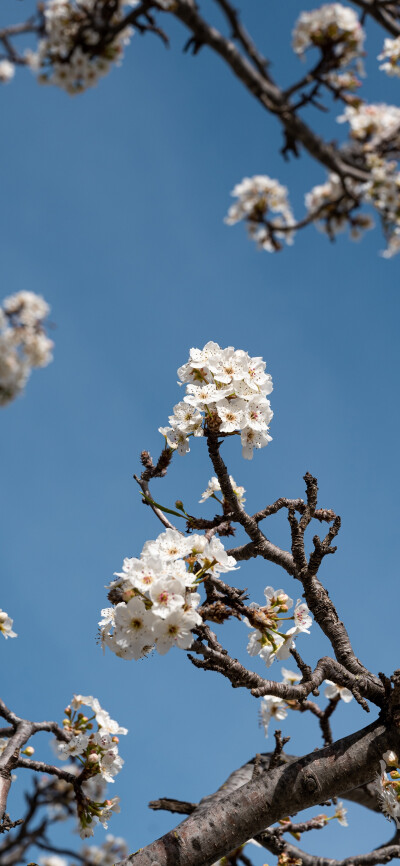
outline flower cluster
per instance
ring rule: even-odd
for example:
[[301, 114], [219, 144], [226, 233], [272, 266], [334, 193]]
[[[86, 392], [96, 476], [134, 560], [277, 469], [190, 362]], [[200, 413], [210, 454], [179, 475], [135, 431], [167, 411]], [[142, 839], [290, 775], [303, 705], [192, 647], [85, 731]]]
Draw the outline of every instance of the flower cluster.
[[377, 59], [386, 61], [379, 66], [379, 69], [385, 71], [390, 76], [400, 77], [400, 36], [394, 39], [388, 38], [384, 39], [384, 45], [383, 50]]
[[[259, 248], [273, 253], [282, 247], [277, 238], [283, 239], [290, 245], [293, 241], [293, 232], [289, 228], [294, 225], [294, 217], [288, 202], [287, 188], [283, 186], [276, 180], [264, 175], [257, 175], [250, 178], [245, 178], [233, 188], [231, 195], [239, 199], [230, 207], [224, 223], [231, 225], [243, 220], [247, 222], [249, 235], [257, 244]], [[272, 221], [270, 221], [270, 214], [274, 214]]]
[[383, 253], [384, 257], [388, 258], [400, 251], [400, 173], [397, 169], [397, 162], [385, 160], [375, 155], [369, 155], [367, 161], [370, 171], [370, 179], [364, 186], [364, 194], [365, 200], [373, 205], [380, 215], [388, 244], [387, 248]]
[[332, 238], [339, 233], [349, 227], [352, 239], [358, 239], [360, 232], [373, 227], [373, 220], [367, 214], [354, 214], [353, 210], [362, 195], [362, 185], [346, 180], [346, 192], [338, 175], [331, 173], [325, 183], [314, 187], [305, 195], [305, 204], [308, 214], [314, 216], [314, 221], [318, 229], [325, 232]]
[[379, 103], [375, 104], [362, 102], [358, 99], [352, 104], [346, 105], [344, 113], [337, 118], [339, 123], [348, 122], [350, 126], [350, 136], [364, 145], [364, 152], [370, 152], [383, 147], [390, 141], [391, 147], [400, 145], [400, 107]]
[[203, 436], [204, 425], [220, 434], [241, 433], [243, 458], [252, 459], [254, 449], [267, 445], [271, 438], [268, 432], [268, 425], [273, 416], [269, 401], [265, 396], [273, 390], [271, 376], [265, 373], [265, 363], [261, 357], [250, 357], [247, 352], [229, 347], [222, 349], [217, 343], [209, 342], [201, 349], [191, 349], [188, 362], [177, 370], [181, 383], [185, 383], [187, 393], [183, 400], [174, 407], [174, 414], [169, 417], [170, 427], [158, 428], [165, 437], [168, 445], [182, 455], [189, 451], [189, 436]]
[[383, 759], [380, 763], [381, 771], [377, 778], [379, 789], [378, 798], [383, 812], [389, 820], [393, 818], [398, 829], [400, 829], [400, 773], [398, 769], [399, 764], [399, 760], [396, 754], [392, 751], [388, 751], [383, 754]]
[[202, 623], [202, 618], [196, 610], [201, 600], [196, 587], [207, 572], [216, 575], [236, 569], [236, 560], [227, 554], [220, 540], [213, 536], [209, 542], [205, 535], [185, 536], [175, 530], [168, 529], [153, 540], [146, 542], [139, 558], [125, 558], [122, 573], [116, 573], [117, 580], [112, 582], [109, 597], [122, 599], [114, 607], [103, 610], [100, 625], [103, 646], [107, 646], [121, 658], [130, 659], [139, 659], [155, 648], [162, 656], [174, 646], [184, 649], [189, 649], [193, 641], [192, 629]]
[[[54, 745], [57, 756], [62, 760], [78, 758], [88, 779], [99, 774], [105, 782], [114, 782], [114, 777], [121, 769], [124, 763], [118, 752], [118, 735], [127, 735], [127, 729], [119, 726], [100, 705], [99, 701], [91, 696], [74, 695], [71, 705], [66, 708], [63, 724], [65, 732], [69, 735], [67, 742], [55, 740]], [[99, 821], [106, 829], [112, 812], [119, 812], [119, 797], [98, 802], [82, 795], [77, 804], [81, 838], [93, 835], [95, 822]], [[93, 714], [89, 717], [78, 711], [82, 705], [90, 708]], [[92, 730], [94, 719], [97, 725], [97, 731]]]
[[[214, 475], [210, 480], [206, 489], [203, 493], [201, 498], [199, 501], [201, 505], [210, 497], [220, 501], [215, 495], [217, 493], [221, 491], [220, 483]], [[246, 492], [244, 487], [238, 486], [232, 476], [229, 476], [230, 482], [233, 490], [238, 500], [242, 505], [246, 500], [243, 494]]]
[[4, 406], [21, 393], [31, 372], [31, 367], [42, 367], [47, 365], [52, 359], [53, 342], [45, 335], [43, 324], [44, 320], [48, 314], [50, 308], [43, 298], [29, 291], [22, 291], [6, 298], [0, 311], [0, 406]]
[[4, 59], [0, 61], [0, 83], [9, 83], [14, 76], [15, 72], [15, 68], [13, 63], [11, 63], [8, 59]]
[[326, 680], [327, 687], [324, 692], [325, 697], [326, 697], [330, 700], [336, 699], [338, 697], [346, 703], [348, 703], [353, 699], [353, 695], [351, 691], [345, 687], [340, 686], [330, 680]]
[[[70, 94], [80, 93], [93, 86], [110, 71], [113, 62], [118, 64], [122, 59], [124, 46], [130, 41], [133, 29], [128, 26], [119, 29], [123, 16], [123, 7], [132, 5], [131, 0], [119, 0], [110, 18], [110, 4], [104, 0], [50, 0], [43, 11], [45, 36], [40, 40], [37, 52], [27, 51], [26, 58], [32, 70], [39, 73], [39, 82], [56, 85]], [[104, 33], [108, 30], [110, 35], [105, 38]]]
[[[101, 846], [83, 846], [80, 852], [80, 857], [87, 866], [113, 866], [117, 862], [128, 857], [129, 851], [125, 840], [120, 837], [115, 837], [108, 833], [105, 839]], [[49, 855], [40, 859], [40, 866], [68, 866], [68, 861], [63, 857], [56, 855]]]
[[[251, 603], [247, 609], [247, 616], [244, 620], [245, 624], [256, 629], [250, 633], [247, 651], [252, 656], [259, 655], [265, 662], [268, 668], [274, 660], [285, 660], [289, 657], [291, 648], [295, 648], [294, 637], [303, 632], [308, 633], [312, 622], [306, 603], [297, 600], [293, 616], [279, 616], [279, 614], [286, 614], [293, 604], [293, 600], [281, 589], [276, 591], [270, 585], [263, 591], [266, 598], [266, 606], [261, 606], [256, 603]], [[279, 631], [280, 623], [285, 620], [294, 620], [294, 625], [284, 635]]]
[[338, 67], [342, 67], [361, 56], [365, 34], [355, 11], [338, 3], [324, 5], [309, 12], [302, 12], [295, 26], [293, 33], [293, 49], [300, 57], [310, 46], [316, 46]]
[[17, 635], [12, 629], [13, 621], [6, 612], [0, 609], [0, 631], [6, 639], [10, 637], [11, 638], [17, 637]]

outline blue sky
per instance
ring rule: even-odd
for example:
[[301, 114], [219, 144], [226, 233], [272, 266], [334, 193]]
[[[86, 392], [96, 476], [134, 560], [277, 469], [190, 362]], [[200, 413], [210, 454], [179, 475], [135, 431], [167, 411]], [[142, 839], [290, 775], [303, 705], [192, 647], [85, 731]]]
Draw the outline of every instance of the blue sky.
[[[233, 768], [270, 745], [257, 725], [257, 701], [214, 675], [195, 670], [180, 651], [129, 663], [102, 653], [96, 642], [98, 613], [106, 603], [106, 585], [125, 557], [138, 555], [145, 541], [161, 530], [140, 500], [132, 475], [139, 470], [139, 452], [146, 447], [156, 456], [163, 442], [157, 430], [180, 397], [175, 369], [186, 361], [189, 348], [213, 340], [263, 356], [274, 379], [272, 443], [249, 462], [242, 461], [237, 441], [225, 443], [224, 452], [236, 481], [245, 486], [251, 512], [281, 496], [302, 496], [306, 470], [319, 477], [320, 503], [343, 516], [337, 554], [324, 563], [321, 575], [348, 628], [357, 653], [372, 670], [391, 673], [398, 663], [394, 607], [397, 603], [398, 465], [398, 261], [382, 259], [383, 239], [377, 230], [355, 245], [342, 236], [333, 245], [311, 228], [277, 256], [255, 251], [242, 226], [223, 225], [232, 187], [245, 176], [264, 172], [288, 185], [297, 214], [305, 191], [324, 179], [324, 171], [306, 159], [285, 163], [278, 153], [281, 142], [278, 126], [205, 48], [195, 59], [181, 51], [186, 35], [181, 25], [165, 22], [172, 38], [169, 51], [155, 37], [135, 35], [122, 65], [92, 91], [73, 99], [51, 87], [39, 87], [30, 73], [22, 71], [0, 93], [4, 123], [1, 145], [1, 260], [3, 296], [25, 289], [41, 293], [52, 306], [54, 364], [33, 374], [24, 396], [2, 412], [2, 607], [13, 616], [18, 639], [3, 645], [3, 698], [15, 711], [26, 718], [59, 718], [73, 693], [93, 694], [130, 733], [120, 745], [126, 764], [110, 793], [121, 795], [122, 812], [110, 822], [110, 831], [125, 837], [132, 852], [177, 823], [174, 817], [148, 811], [146, 802], [163, 795], [194, 801], [217, 788]], [[299, 2], [263, 4], [256, 0], [248, 14], [262, 49], [274, 58], [273, 73], [286, 84], [304, 69], [289, 49], [290, 26], [303, 7]], [[211, 475], [203, 440], [196, 440], [189, 455], [175, 458], [167, 479], [154, 484], [154, 495], [167, 504], [181, 497], [190, 513], [203, 513], [197, 503]], [[382, 818], [367, 816], [354, 806], [349, 830], [330, 827], [308, 842], [308, 850], [339, 857], [368, 850], [391, 835]], [[296, 599], [299, 588], [274, 566], [259, 562], [241, 566], [237, 585], [250, 587], [253, 600], [262, 600], [264, 585], [282, 586]], [[371, 54], [366, 94], [371, 101], [396, 101], [398, 85], [378, 72], [374, 59], [383, 41], [372, 29], [366, 45]], [[320, 743], [313, 721], [295, 716], [284, 723], [292, 753], [305, 753]], [[371, 721], [358, 707], [342, 705], [334, 718], [334, 735], [341, 736]], [[315, 630], [298, 645], [310, 665], [330, 650]], [[244, 659], [246, 633], [240, 625], [225, 630], [227, 646]], [[26, 772], [20, 770], [10, 804], [12, 817], [17, 818]], [[285, 521], [275, 518], [268, 528], [270, 537], [287, 547]], [[3, 0], [5, 22], [29, 11], [29, 5]], [[343, 129], [318, 118], [332, 138]], [[44, 739], [37, 755], [50, 759]], [[254, 853], [255, 866], [265, 862], [265, 854]]]

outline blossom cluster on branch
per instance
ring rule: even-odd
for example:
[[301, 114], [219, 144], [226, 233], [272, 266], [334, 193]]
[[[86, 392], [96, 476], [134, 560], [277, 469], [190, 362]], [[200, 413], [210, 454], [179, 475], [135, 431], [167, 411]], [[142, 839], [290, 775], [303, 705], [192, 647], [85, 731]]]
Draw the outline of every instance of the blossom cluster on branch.
[[100, 3], [96, 0], [49, 0], [43, 10], [43, 33], [36, 52], [28, 51], [26, 56], [31, 69], [38, 73], [38, 81], [42, 84], [52, 84], [58, 86], [70, 94], [80, 93], [97, 84], [100, 78], [108, 73], [113, 63], [120, 63], [123, 56], [124, 46], [128, 44], [134, 29], [128, 26], [119, 29], [123, 19], [124, 7], [133, 5], [131, 0], [122, 0], [116, 3]]
[[0, 406], [4, 406], [21, 394], [33, 368], [47, 366], [52, 359], [53, 342], [47, 337], [44, 327], [44, 321], [49, 313], [50, 307], [43, 298], [30, 291], [22, 291], [6, 298], [0, 308]]
[[[115, 64], [119, 64], [134, 31], [157, 34], [166, 45], [170, 41], [160, 24], [175, 16], [190, 32], [185, 48], [196, 54], [205, 45], [217, 53], [246, 88], [282, 125], [284, 140], [282, 155], [300, 157], [302, 148], [328, 172], [328, 178], [305, 195], [306, 211], [302, 218], [295, 220], [285, 186], [267, 174], [246, 177], [232, 190], [235, 199], [225, 220], [229, 225], [245, 220], [250, 236], [261, 250], [275, 252], [292, 243], [297, 231], [312, 224], [325, 230], [331, 240], [344, 228], [349, 228], [351, 238], [356, 239], [373, 224], [370, 214], [359, 211], [370, 204], [379, 217], [387, 244], [384, 254], [388, 258], [400, 250], [400, 191], [392, 183], [394, 171], [391, 160], [398, 158], [399, 107], [369, 103], [360, 96], [364, 66], [366, 33], [364, 26], [369, 16], [389, 33], [378, 56], [379, 69], [393, 77], [400, 75], [400, 8], [397, 3], [366, 3], [362, 0], [354, 0], [361, 12], [341, 3], [327, 3], [301, 13], [293, 28], [292, 45], [294, 53], [303, 60], [310, 52], [315, 62], [299, 79], [284, 90], [272, 79], [270, 61], [264, 57], [229, 0], [214, 0], [230, 29], [227, 36], [203, 17], [199, 5], [187, 0], [47, 0], [38, 6], [38, 13], [25, 22], [0, 30], [0, 82], [12, 81], [16, 67], [29, 66], [39, 82], [57, 85], [70, 94], [79, 94], [98, 82]], [[349, 140], [338, 144], [335, 135], [326, 140], [301, 116], [304, 108], [328, 111], [332, 108], [332, 101], [344, 106], [344, 112], [336, 119], [349, 121]], [[390, 186], [393, 196], [391, 203], [369, 193], [374, 182], [370, 156], [382, 160], [380, 167], [384, 186]], [[22, 34], [38, 41], [34, 46], [18, 52], [15, 41]]]
[[194, 639], [192, 630], [203, 622], [196, 609], [200, 602], [200, 595], [196, 590], [202, 577], [208, 572], [216, 575], [236, 569], [236, 560], [228, 556], [220, 540], [215, 537], [208, 540], [205, 535], [192, 535], [186, 537], [174, 530], [168, 529], [154, 540], [146, 542], [139, 558], [125, 558], [123, 565], [123, 570], [111, 584], [109, 598], [122, 598], [113, 608], [103, 609], [100, 626], [103, 645], [107, 646], [121, 658], [138, 659], [146, 655], [155, 647], [162, 656], [174, 646], [184, 649], [190, 648]]
[[222, 349], [217, 343], [210, 341], [201, 349], [191, 348], [188, 362], [177, 370], [181, 384], [186, 384], [186, 394], [183, 401], [174, 406], [173, 415], [169, 416], [170, 426], [159, 428], [169, 447], [183, 455], [189, 451], [189, 436], [204, 436], [204, 429], [211, 429], [221, 434], [240, 433], [243, 457], [251, 460], [254, 450], [267, 445], [271, 440], [268, 430], [273, 413], [267, 396], [273, 389], [271, 375], [264, 372], [266, 365], [261, 357], [250, 357], [247, 352], [229, 347]]

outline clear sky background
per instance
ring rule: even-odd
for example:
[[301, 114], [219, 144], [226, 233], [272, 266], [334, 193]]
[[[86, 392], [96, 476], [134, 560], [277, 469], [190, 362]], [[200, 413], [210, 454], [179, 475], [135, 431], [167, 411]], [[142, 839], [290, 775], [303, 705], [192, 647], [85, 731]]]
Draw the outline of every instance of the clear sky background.
[[[143, 447], [156, 456], [164, 442], [157, 430], [180, 397], [175, 369], [186, 361], [189, 348], [213, 340], [263, 356], [274, 379], [272, 444], [243, 462], [237, 440], [225, 443], [223, 451], [236, 481], [246, 487], [250, 512], [282, 496], [303, 496], [305, 471], [319, 476], [320, 502], [343, 516], [337, 554], [324, 562], [321, 575], [349, 630], [356, 651], [371, 670], [391, 673], [398, 665], [398, 599], [399, 261], [380, 257], [384, 242], [378, 229], [356, 245], [342, 235], [334, 245], [312, 228], [297, 235], [294, 246], [275, 256], [257, 251], [242, 226], [223, 225], [232, 187], [245, 176], [264, 172], [289, 186], [296, 213], [301, 216], [303, 194], [326, 175], [306, 158], [286, 164], [278, 153], [282, 138], [277, 125], [206, 48], [195, 58], [182, 53], [185, 29], [163, 16], [172, 41], [168, 51], [156, 37], [135, 35], [122, 65], [94, 90], [73, 99], [53, 87], [39, 87], [30, 73], [22, 70], [0, 93], [2, 103], [0, 244], [3, 296], [25, 289], [42, 294], [52, 306], [54, 363], [34, 373], [24, 396], [1, 412], [2, 588], [0, 604], [13, 617], [18, 639], [2, 644], [2, 696], [14, 711], [25, 717], [60, 719], [73, 693], [93, 694], [130, 734], [120, 742], [125, 766], [109, 793], [121, 796], [122, 812], [111, 820], [109, 831], [125, 837], [132, 852], [177, 824], [176, 817], [147, 810], [148, 801], [163, 795], [194, 801], [216, 789], [234, 768], [272, 744], [258, 726], [256, 700], [215, 675], [195, 670], [181, 650], [131, 663], [102, 652], [95, 640], [100, 609], [107, 604], [105, 587], [126, 556], [138, 556], [146, 539], [156, 537], [161, 528], [141, 501], [133, 478]], [[290, 49], [289, 34], [303, 4], [253, 1], [245, 16], [280, 83], [299, 77], [303, 68]], [[213, 516], [213, 505], [196, 505], [211, 476], [203, 440], [195, 440], [189, 456], [175, 457], [167, 479], [154, 483], [154, 495], [168, 505], [181, 498], [189, 512]], [[369, 850], [392, 836], [383, 818], [352, 807], [349, 829], [332, 826], [304, 841], [308, 850], [338, 858]], [[296, 600], [300, 588], [273, 564], [254, 562], [237, 571], [237, 584], [251, 588], [252, 600], [261, 601], [266, 584], [285, 588]], [[384, 37], [368, 27], [369, 77], [366, 92], [370, 101], [396, 102], [398, 84], [377, 71], [376, 57]], [[293, 753], [305, 753], [321, 743], [315, 721], [294, 714], [282, 725]], [[353, 703], [339, 708], [332, 724], [338, 737], [374, 720]], [[315, 628], [297, 644], [310, 665], [330, 649]], [[239, 624], [224, 631], [231, 651], [245, 659], [247, 630]], [[2, 0], [3, 24], [28, 14], [31, 4]], [[21, 769], [10, 802], [11, 817], [18, 818], [27, 772]], [[268, 527], [270, 537], [287, 547], [287, 525], [277, 517]], [[331, 138], [343, 135], [343, 128], [318, 117]], [[275, 859], [254, 849], [255, 866]], [[36, 756], [51, 759], [44, 737]], [[70, 839], [65, 828], [59, 828], [58, 842]], [[99, 827], [93, 841], [97, 845], [106, 834]], [[270, 670], [280, 680], [280, 665]]]

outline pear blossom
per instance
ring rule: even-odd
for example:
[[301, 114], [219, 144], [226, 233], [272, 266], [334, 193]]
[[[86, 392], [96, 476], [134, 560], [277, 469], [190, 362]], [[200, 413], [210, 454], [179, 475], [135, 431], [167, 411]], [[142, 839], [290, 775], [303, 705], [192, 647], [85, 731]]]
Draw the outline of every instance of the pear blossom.
[[334, 817], [337, 818], [339, 824], [344, 827], [348, 827], [348, 822], [346, 816], [348, 810], [343, 806], [343, 802], [339, 801], [336, 806], [335, 813]]
[[[250, 237], [255, 240], [259, 248], [272, 252], [280, 248], [275, 238], [283, 238], [289, 245], [293, 240], [293, 232], [286, 230], [294, 224], [294, 218], [288, 202], [288, 190], [277, 181], [265, 175], [257, 175], [250, 178], [246, 177], [233, 188], [231, 195], [239, 199], [229, 209], [224, 221], [227, 225], [232, 225], [242, 220], [246, 221]], [[273, 234], [266, 221], [270, 221], [274, 228]]]
[[6, 405], [22, 393], [33, 367], [42, 367], [47, 365], [52, 359], [53, 342], [46, 336], [44, 329], [44, 320], [47, 316], [50, 308], [43, 298], [30, 291], [22, 291], [6, 298], [0, 311], [0, 405]]
[[[307, 605], [298, 600], [293, 616], [287, 618], [286, 614], [294, 601], [287, 595], [283, 589], [274, 590], [270, 585], [263, 590], [267, 604], [263, 607], [254, 602], [247, 606], [248, 615], [243, 620], [246, 626], [257, 627], [249, 636], [247, 650], [251, 656], [259, 655], [269, 668], [275, 659], [283, 661], [289, 658], [290, 650], [295, 647], [294, 639], [302, 632], [308, 633], [311, 620], [307, 613]], [[279, 624], [289, 618], [295, 621], [295, 625], [283, 633]]]
[[101, 846], [84, 846], [81, 851], [81, 855], [88, 866], [114, 866], [115, 863], [128, 857], [129, 851], [126, 843], [124, 839], [120, 837], [115, 837], [108, 833], [105, 840]]
[[55, 746], [58, 757], [62, 760], [66, 760], [70, 758], [82, 755], [88, 747], [89, 741], [89, 735], [80, 733], [71, 738], [68, 742], [62, 742], [56, 741]]
[[15, 72], [15, 68], [14, 64], [7, 59], [0, 60], [0, 83], [8, 83], [14, 76]]
[[355, 11], [350, 8], [339, 3], [326, 4], [309, 12], [302, 12], [295, 26], [293, 33], [293, 50], [301, 57], [310, 46], [317, 46], [323, 51], [328, 49], [333, 56], [337, 66], [343, 66], [362, 55], [363, 43], [365, 38], [365, 34]]
[[331, 700], [338, 696], [346, 703], [350, 702], [353, 698], [353, 695], [350, 690], [345, 687], [340, 686], [329, 680], [325, 680], [327, 687], [324, 692], [325, 697]]
[[[265, 372], [265, 363], [261, 357], [250, 357], [247, 352], [229, 347], [222, 349], [217, 343], [210, 341], [201, 349], [191, 348], [188, 363], [178, 369], [180, 383], [186, 385], [186, 393], [182, 401], [174, 407], [174, 414], [169, 417], [171, 427], [160, 427], [159, 431], [165, 438], [168, 447], [177, 451], [182, 456], [190, 450], [190, 436], [203, 436], [205, 428], [216, 429], [221, 435], [241, 433], [244, 458], [251, 459], [254, 448], [261, 448], [271, 441], [268, 430], [273, 414], [267, 395], [273, 390], [271, 376]], [[213, 492], [204, 495], [203, 502]]]
[[261, 698], [260, 718], [266, 738], [268, 735], [268, 725], [272, 718], [276, 719], [278, 721], [284, 720], [287, 716], [287, 707], [285, 702], [280, 698], [276, 696], [271, 696], [268, 695]]
[[379, 69], [386, 72], [390, 76], [400, 77], [400, 37], [393, 38], [385, 38], [382, 52], [378, 56], [377, 60], [384, 60], [385, 62], [379, 66]]
[[306, 603], [302, 602], [301, 599], [298, 599], [294, 611], [294, 619], [296, 627], [298, 632], [310, 633], [309, 629], [312, 624], [312, 617], [308, 614], [309, 609]]
[[202, 623], [201, 617], [195, 611], [187, 612], [180, 609], [169, 614], [163, 619], [159, 618], [154, 630], [157, 651], [162, 655], [166, 654], [174, 645], [184, 650], [189, 649], [193, 642], [192, 628]]
[[128, 44], [134, 31], [132, 27], [126, 26], [118, 31], [112, 41], [104, 42], [102, 38], [105, 25], [117, 27], [123, 19], [123, 8], [132, 4], [130, 0], [118, 0], [110, 18], [108, 4], [100, 4], [94, 0], [48, 0], [43, 12], [44, 20], [44, 32], [36, 53], [28, 49], [25, 55], [26, 60], [32, 71], [37, 74], [39, 83], [56, 85], [71, 95], [80, 93], [93, 86], [110, 71], [113, 63], [119, 65], [122, 59], [125, 45]]
[[68, 866], [67, 861], [63, 858], [56, 855], [49, 855], [51, 856], [41, 857], [40, 860], [40, 866]]
[[282, 681], [284, 684], [293, 685], [297, 683], [302, 679], [302, 675], [298, 673], [289, 670], [283, 667], [281, 671], [283, 679]]
[[128, 733], [128, 729], [122, 727], [115, 721], [111, 719], [107, 711], [102, 708], [97, 698], [90, 696], [74, 695], [70, 706], [74, 709], [79, 709], [82, 705], [90, 707], [93, 711], [95, 715], [96, 721], [102, 733], [106, 733], [112, 735], [125, 735]]
[[344, 113], [337, 118], [338, 123], [348, 122], [350, 126], [350, 133], [351, 137], [363, 143], [367, 151], [371, 152], [378, 146], [389, 141], [397, 146], [400, 141], [400, 110], [399, 106], [388, 105], [384, 103], [371, 104], [359, 102], [354, 105], [346, 105]]
[[11, 638], [17, 637], [17, 633], [12, 630], [13, 621], [6, 612], [0, 609], [0, 631], [6, 639]]
[[[213, 497], [215, 492], [220, 492], [221, 490], [220, 484], [217, 478], [213, 476], [210, 480], [206, 489], [203, 493], [201, 499], [199, 500], [200, 504], [204, 503], [209, 497]], [[232, 488], [234, 492], [238, 499], [239, 503], [243, 504], [246, 500], [243, 494], [245, 493], [245, 488], [237, 485], [232, 476], [230, 475], [229, 477]]]
[[[117, 602], [114, 607], [103, 609], [99, 625], [102, 645], [109, 648], [119, 657], [127, 659], [143, 659], [153, 648], [163, 655], [173, 646], [185, 649], [189, 648], [194, 639], [192, 630], [203, 622], [196, 610], [202, 598], [196, 590], [199, 581], [207, 572], [216, 575], [234, 570], [237, 566], [235, 558], [228, 555], [220, 539], [214, 536], [209, 541], [205, 535], [194, 534], [187, 537], [176, 530], [168, 528], [155, 539], [145, 542], [139, 558], [124, 558], [122, 571], [115, 574], [111, 586], [111, 593], [116, 593]], [[100, 715], [101, 710], [93, 702], [93, 707], [100, 726], [111, 733], [112, 723], [108, 716]], [[76, 696], [76, 700], [83, 700], [82, 696]]]

